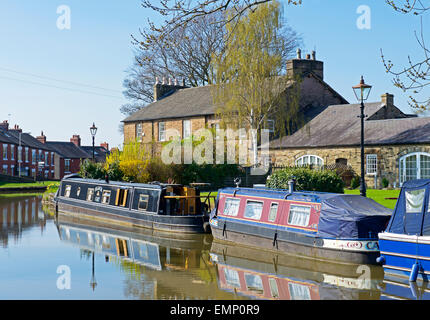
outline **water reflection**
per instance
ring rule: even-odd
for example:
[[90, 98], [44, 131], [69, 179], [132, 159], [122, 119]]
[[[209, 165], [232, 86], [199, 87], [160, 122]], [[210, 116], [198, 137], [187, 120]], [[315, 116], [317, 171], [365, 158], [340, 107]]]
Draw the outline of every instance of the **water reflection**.
[[22, 237], [23, 232], [35, 226], [39, 226], [42, 235], [46, 226], [46, 222], [50, 217], [46, 215], [41, 208], [42, 204], [42, 200], [41, 196], [34, 196], [30, 197], [26, 196], [18, 196], [10, 197], [0, 196], [0, 223], [1, 227], [0, 234], [0, 239], [1, 243], [4, 248], [7, 248], [11, 237], [16, 241]]
[[249, 298], [264, 299], [297, 300], [312, 300], [329, 299], [341, 300], [380, 299], [379, 287], [382, 282], [383, 272], [382, 267], [345, 264], [334, 264], [320, 261], [270, 253], [247, 248], [239, 248], [235, 246], [213, 242], [211, 250], [211, 259], [217, 263], [218, 277], [218, 284], [220, 289]]
[[98, 284], [97, 279], [97, 273], [94, 269], [94, 255], [104, 257], [105, 262], [113, 264], [122, 272], [128, 275], [125, 284], [125, 296], [143, 299], [232, 299], [231, 295], [216, 289], [216, 270], [209, 258], [209, 251], [212, 237], [208, 235], [180, 235], [176, 236], [153, 232], [142, 228], [134, 229], [128, 227], [108, 225], [92, 221], [73, 218], [60, 214], [56, 222], [60, 239], [65, 242], [77, 246], [92, 259], [92, 272], [90, 285], [94, 290]]

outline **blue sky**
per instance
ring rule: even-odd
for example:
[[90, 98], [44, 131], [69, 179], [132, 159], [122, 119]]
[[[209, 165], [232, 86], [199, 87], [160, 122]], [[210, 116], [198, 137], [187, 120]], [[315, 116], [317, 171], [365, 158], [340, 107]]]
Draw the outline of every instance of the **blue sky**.
[[[1, 0], [0, 8], [0, 120], [9, 120], [12, 124], [19, 124], [25, 131], [37, 136], [43, 130], [48, 140], [69, 140], [73, 134], [80, 134], [83, 144], [91, 145], [91, 138], [89, 128], [94, 121], [99, 129], [96, 139], [96, 144], [106, 141], [113, 147], [121, 144], [124, 138], [118, 131], [118, 125], [124, 117], [119, 111], [120, 105], [127, 102], [122, 95], [125, 72], [133, 60], [133, 48], [130, 35], [138, 33], [139, 27], [146, 27], [148, 18], [157, 21], [158, 17], [140, 6], [140, 0], [115, 1], [49, 0], [38, 1], [30, 0]], [[324, 61], [325, 80], [349, 101], [354, 103], [355, 99], [351, 87], [359, 82], [361, 74], [365, 77], [365, 81], [373, 86], [369, 101], [380, 101], [380, 95], [386, 92], [395, 94], [395, 104], [406, 112], [411, 112], [407, 104], [408, 94], [394, 87], [391, 82], [392, 77], [386, 73], [381, 61], [380, 52], [381, 47], [385, 55], [400, 66], [406, 64], [408, 54], [418, 58], [421, 53], [414, 38], [414, 31], [419, 29], [419, 18], [411, 16], [406, 16], [396, 13], [381, 0], [356, 1], [352, 0], [303, 0], [303, 5], [296, 7], [286, 5], [284, 14], [290, 26], [302, 35], [304, 44], [302, 51], [304, 55], [316, 49], [317, 59]], [[61, 30], [57, 28], [57, 8], [62, 5], [68, 5], [71, 11], [71, 30]], [[371, 30], [361, 30], [357, 28], [356, 22], [360, 15], [356, 9], [361, 5], [367, 5], [371, 10]]]

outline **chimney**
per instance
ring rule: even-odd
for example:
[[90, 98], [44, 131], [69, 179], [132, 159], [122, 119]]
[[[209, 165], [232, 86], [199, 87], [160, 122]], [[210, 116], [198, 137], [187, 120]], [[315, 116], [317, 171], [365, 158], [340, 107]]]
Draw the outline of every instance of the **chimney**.
[[9, 130], [9, 124], [7, 120], [5, 120], [1, 123], [0, 124], [0, 129], [7, 130], [5, 131]]
[[297, 48], [297, 59], [301, 59], [301, 49], [299, 48]]
[[381, 100], [384, 105], [389, 106], [393, 106], [394, 104], [394, 95], [392, 94], [386, 93], [382, 95], [381, 96]]
[[[299, 48], [297, 51], [297, 59], [292, 59], [287, 61], [287, 75], [292, 78], [296, 76], [305, 76], [311, 73], [323, 80], [323, 62], [316, 60], [316, 52], [312, 50], [312, 54], [307, 54], [305, 59], [301, 59], [301, 52]], [[312, 60], [311, 58], [312, 55]]]
[[173, 84], [171, 78], [168, 79], [168, 83], [166, 83], [166, 79], [167, 78], [163, 77], [163, 82], [159, 84], [158, 77], [157, 77], [153, 89], [154, 87], [154, 92], [153, 96], [154, 98], [154, 102], [159, 100], [166, 96], [168, 94], [170, 94], [176, 91], [181, 89], [188, 88], [185, 84], [185, 80], [183, 78], [182, 83], [183, 84], [178, 86], [176, 78]]
[[46, 142], [46, 137], [43, 132], [44, 131], [41, 131], [41, 135], [36, 137], [36, 139], [40, 142], [45, 144]]
[[70, 138], [70, 142], [74, 143], [77, 147], [80, 147], [81, 145], [81, 139], [79, 135], [73, 135], [71, 139]]
[[106, 142], [102, 143], [99, 145], [109, 151], [109, 144]]
[[20, 125], [15, 124], [14, 127], [14, 131], [16, 131], [22, 133], [22, 129], [18, 126]]

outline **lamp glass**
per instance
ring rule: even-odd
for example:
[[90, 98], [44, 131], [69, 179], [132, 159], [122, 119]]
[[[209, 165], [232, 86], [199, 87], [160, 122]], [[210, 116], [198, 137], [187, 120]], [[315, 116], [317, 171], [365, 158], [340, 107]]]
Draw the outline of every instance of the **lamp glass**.
[[96, 128], [94, 123], [92, 127], [90, 127], [91, 136], [92, 134], [93, 138], [95, 136], [97, 131], [97, 126]]

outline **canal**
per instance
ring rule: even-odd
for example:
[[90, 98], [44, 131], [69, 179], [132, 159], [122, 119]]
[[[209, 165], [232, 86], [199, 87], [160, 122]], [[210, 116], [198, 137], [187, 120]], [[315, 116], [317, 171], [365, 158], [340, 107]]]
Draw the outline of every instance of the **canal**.
[[211, 235], [174, 236], [163, 234], [154, 234], [149, 231], [118, 226], [114, 227], [100, 224], [90, 220], [82, 221], [62, 215], [57, 217], [51, 208], [42, 206], [42, 196], [0, 196], [1, 247], [0, 252], [0, 299], [142, 299], [146, 300], [165, 299], [201, 299], [236, 300], [243, 299], [320, 300], [325, 299], [348, 300], [415, 299], [430, 299], [429, 290], [421, 285], [410, 286], [406, 283], [384, 278], [383, 268], [377, 266], [336, 264], [283, 255], [269, 254], [264, 251], [222, 244], [214, 242]]

